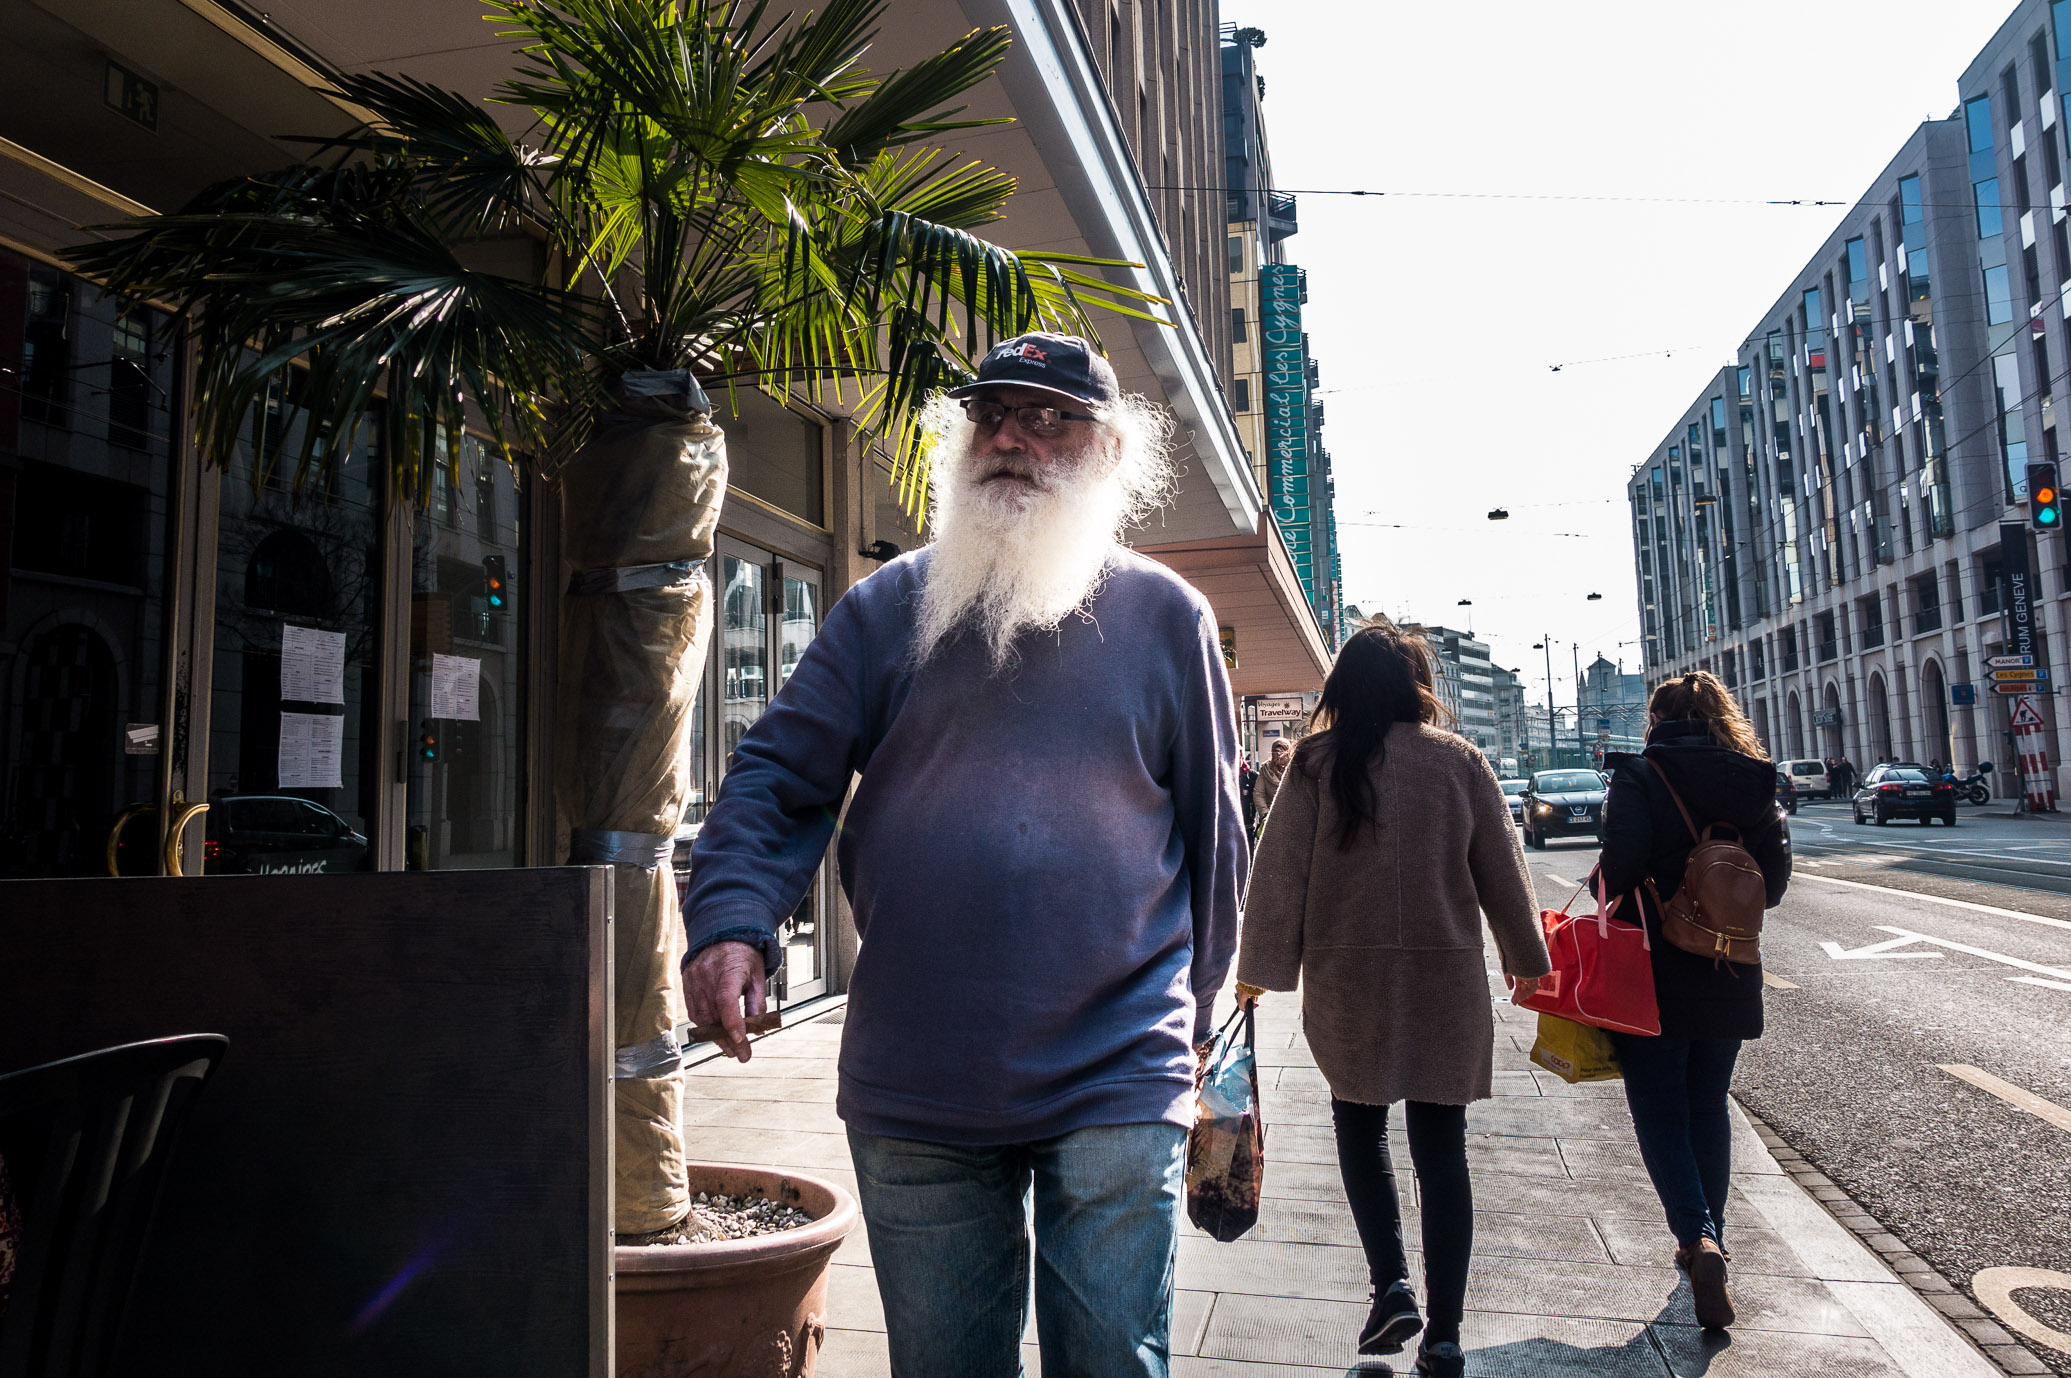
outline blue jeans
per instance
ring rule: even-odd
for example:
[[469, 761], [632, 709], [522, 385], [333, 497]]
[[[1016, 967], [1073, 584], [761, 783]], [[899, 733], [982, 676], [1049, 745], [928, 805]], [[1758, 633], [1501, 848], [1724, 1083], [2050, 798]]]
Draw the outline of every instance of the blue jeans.
[[1705, 1236], [1722, 1243], [1731, 1170], [1731, 1122], [1726, 1100], [1741, 1040], [1695, 1040], [1613, 1034], [1615, 1046], [1643, 1160], [1663, 1206], [1670, 1229], [1681, 1246], [1688, 1247]]
[[971, 1148], [848, 1132], [871, 1255], [884, 1307], [893, 1378], [1018, 1378], [1030, 1287], [1029, 1197], [1033, 1194], [1035, 1307], [1044, 1378], [1167, 1378], [1179, 1211], [1183, 1190], [1186, 1129], [1166, 1122], [1087, 1127], [1042, 1142]]

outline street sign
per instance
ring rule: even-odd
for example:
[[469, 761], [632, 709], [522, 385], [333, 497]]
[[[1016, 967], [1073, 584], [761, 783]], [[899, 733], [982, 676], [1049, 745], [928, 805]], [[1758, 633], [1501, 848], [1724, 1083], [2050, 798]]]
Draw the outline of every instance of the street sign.
[[1951, 704], [1958, 706], [1976, 704], [1976, 684], [1966, 683], [1950, 683], [1949, 688]]
[[2027, 682], [2046, 681], [2049, 677], [2046, 669], [1996, 669], [1989, 672], [1990, 678], [1997, 682], [2012, 682], [2016, 681]]
[[1302, 699], [1295, 697], [1260, 698], [1256, 705], [1256, 719], [1260, 722], [1297, 722], [1306, 717], [1306, 710]]
[[2018, 682], [1995, 683], [1990, 686], [1992, 692], [2001, 695], [2028, 695], [2051, 692], [2047, 687], [2024, 681]]
[[2015, 706], [2012, 716], [2011, 725], [2018, 728], [2040, 728], [2044, 726], [2044, 720], [2031, 703], [2024, 701]]
[[1986, 658], [1985, 664], [1989, 668], [2019, 668], [2032, 667], [2036, 661], [2034, 655], [2001, 655]]

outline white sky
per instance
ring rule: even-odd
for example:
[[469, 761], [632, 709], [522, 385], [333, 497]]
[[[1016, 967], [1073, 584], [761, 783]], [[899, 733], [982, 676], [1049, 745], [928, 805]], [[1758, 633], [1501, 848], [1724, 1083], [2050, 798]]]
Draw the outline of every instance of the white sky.
[[[1846, 212], [1832, 208], [1303, 195], [1288, 257], [1310, 270], [1306, 312], [1328, 412], [1322, 437], [1334, 460], [1347, 604], [1473, 630], [1544, 699], [1544, 658], [1531, 645], [1551, 633], [1557, 701], [1572, 702], [1569, 641], [1586, 667], [1598, 651], [1640, 669], [1639, 626], [1624, 484]], [[1429, 5], [1353, 0], [1222, 0], [1223, 20], [1263, 28], [1269, 43], [1258, 53], [1275, 177], [1281, 187], [1523, 195], [1854, 200], [1922, 120], [1945, 118], [1958, 102], [1958, 75], [2012, 10], [2011, 0], [1741, 0], [1725, 7], [1686, 0], [1514, 0]], [[1483, 514], [1501, 504], [1512, 518], [1493, 524]]]

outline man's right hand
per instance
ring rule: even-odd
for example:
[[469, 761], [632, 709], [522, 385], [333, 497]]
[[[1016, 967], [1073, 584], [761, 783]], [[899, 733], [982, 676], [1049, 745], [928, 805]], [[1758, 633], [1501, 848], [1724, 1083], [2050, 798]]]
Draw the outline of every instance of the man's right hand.
[[765, 1012], [765, 967], [761, 951], [751, 944], [723, 940], [704, 949], [684, 968], [686, 1008], [692, 1025], [717, 1026], [722, 1032], [717, 1041], [723, 1052], [745, 1063], [752, 1057], [743, 1013], [751, 1016]]

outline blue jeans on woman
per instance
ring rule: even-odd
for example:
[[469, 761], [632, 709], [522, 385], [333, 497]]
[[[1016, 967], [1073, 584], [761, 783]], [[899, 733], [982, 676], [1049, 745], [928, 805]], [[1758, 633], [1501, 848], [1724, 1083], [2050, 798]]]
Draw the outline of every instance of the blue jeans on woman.
[[1033, 1291], [1044, 1378], [1167, 1378], [1179, 1212], [1184, 1180], [1186, 1129], [1163, 1122], [1087, 1127], [1045, 1141], [996, 1147], [946, 1145], [848, 1132], [871, 1255], [884, 1308], [893, 1378], [1018, 1378], [1031, 1283], [1029, 1200], [1034, 1199]]
[[1663, 1205], [1669, 1226], [1680, 1246], [1687, 1248], [1704, 1236], [1722, 1244], [1731, 1169], [1731, 1122], [1726, 1100], [1741, 1040], [1696, 1040], [1614, 1034], [1610, 1034], [1618, 1057], [1643, 1161]]

